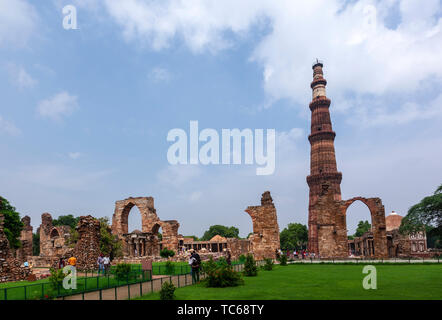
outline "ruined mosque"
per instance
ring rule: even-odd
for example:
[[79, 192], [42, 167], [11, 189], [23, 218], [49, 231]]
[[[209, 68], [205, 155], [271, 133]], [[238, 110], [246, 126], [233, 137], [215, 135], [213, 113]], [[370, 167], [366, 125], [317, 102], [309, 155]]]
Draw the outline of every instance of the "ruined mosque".
[[[348, 200], [342, 200], [340, 185], [343, 174], [337, 170], [334, 143], [336, 134], [333, 130], [329, 109], [331, 101], [326, 95], [326, 80], [323, 75], [323, 63], [318, 61], [313, 65], [312, 100], [309, 105], [311, 112], [311, 133], [308, 138], [311, 145], [310, 174], [306, 177], [309, 189], [308, 226], [308, 251], [323, 259], [356, 257], [383, 258], [419, 256], [428, 256], [427, 244], [425, 232], [407, 235], [401, 235], [398, 230], [402, 219], [400, 215], [393, 213], [386, 217], [384, 207], [380, 198], [355, 197]], [[198, 250], [203, 259], [222, 256], [229, 250], [234, 260], [243, 254], [252, 253], [256, 259], [275, 258], [280, 245], [279, 230], [276, 208], [270, 193], [268, 190], [262, 194], [260, 205], [250, 206], [245, 209], [252, 219], [253, 232], [247, 239], [225, 238], [218, 235], [209, 241], [195, 241], [191, 238], [185, 237], [178, 232], [180, 225], [177, 220], [160, 220], [152, 197], [137, 197], [116, 201], [110, 232], [122, 242], [123, 257], [114, 260], [113, 263], [123, 262], [139, 262], [146, 258], [159, 262], [162, 258], [158, 255], [163, 248], [171, 249], [176, 253], [172, 260], [186, 260], [187, 249]], [[95, 268], [97, 258], [100, 253], [100, 222], [92, 216], [81, 216], [77, 228], [79, 238], [75, 244], [69, 244], [71, 229], [67, 226], [53, 226], [50, 213], [42, 213], [41, 224], [37, 231], [40, 236], [40, 256], [33, 256], [32, 239], [33, 230], [28, 215], [22, 219], [24, 227], [21, 233], [21, 247], [16, 250], [11, 250], [3, 229], [4, 218], [0, 213], [0, 282], [28, 279], [33, 276], [28, 268], [22, 264], [26, 261], [31, 262], [34, 267], [53, 267], [60, 258], [76, 256], [78, 269], [89, 270]], [[350, 240], [347, 235], [346, 212], [349, 206], [356, 201], [362, 201], [368, 208], [371, 215], [371, 229], [360, 237]], [[128, 231], [128, 214], [135, 205], [139, 209], [142, 221], [141, 230]], [[162, 228], [162, 238], [157, 232]]]

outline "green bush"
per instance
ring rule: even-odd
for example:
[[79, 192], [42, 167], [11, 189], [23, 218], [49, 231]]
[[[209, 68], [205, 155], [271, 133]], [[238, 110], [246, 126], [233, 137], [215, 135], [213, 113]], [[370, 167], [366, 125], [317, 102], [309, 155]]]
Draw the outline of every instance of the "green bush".
[[48, 279], [51, 286], [54, 290], [57, 290], [60, 286], [61, 288], [64, 279], [66, 275], [63, 273], [63, 269], [57, 269], [51, 268], [50, 271], [51, 274]]
[[239, 256], [239, 261], [240, 263], [244, 263], [246, 259], [246, 255], [242, 254]]
[[173, 257], [175, 254], [176, 253], [172, 250], [170, 250], [166, 248], [165, 248], [160, 251], [160, 256], [164, 258], [166, 258]]
[[262, 268], [267, 271], [271, 271], [273, 268], [273, 264], [274, 266], [273, 260], [269, 258], [265, 258], [265, 263]]
[[248, 254], [244, 265], [244, 270], [243, 272], [245, 276], [257, 276], [258, 272], [257, 266], [253, 256], [252, 254]]
[[228, 266], [227, 260], [223, 257], [221, 257], [216, 261], [217, 265], [222, 266]]
[[174, 293], [176, 289], [176, 288], [172, 282], [167, 282], [167, 281], [163, 283], [163, 284], [160, 291], [160, 299], [163, 300], [171, 300], [175, 299], [175, 295]]
[[207, 274], [214, 271], [218, 266], [216, 262], [214, 261], [212, 257], [210, 257], [208, 261], [205, 261], [201, 263], [201, 271]]
[[283, 255], [280, 256], [278, 260], [279, 260], [281, 266], [287, 266], [287, 256], [283, 254]]
[[125, 281], [129, 279], [129, 277], [131, 270], [131, 265], [126, 263], [119, 263], [121, 264], [117, 264], [115, 270], [115, 276], [118, 281]]
[[167, 261], [165, 264], [165, 269], [166, 269], [165, 273], [168, 275], [170, 275], [174, 274], [174, 266], [172, 262], [171, 261]]
[[228, 265], [227, 262], [217, 263], [213, 261], [212, 256], [209, 261], [203, 263], [203, 269], [207, 276], [203, 281], [207, 287], [232, 287], [240, 285], [244, 283], [239, 273], [234, 271], [231, 266]]

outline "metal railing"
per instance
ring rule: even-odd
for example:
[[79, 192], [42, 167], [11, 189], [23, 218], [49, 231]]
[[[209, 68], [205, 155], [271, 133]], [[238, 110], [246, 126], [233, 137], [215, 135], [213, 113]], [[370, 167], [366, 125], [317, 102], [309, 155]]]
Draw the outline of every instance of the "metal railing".
[[[112, 266], [107, 274], [101, 274], [98, 270], [80, 271], [78, 273], [76, 289], [64, 289], [62, 285], [55, 287], [47, 280], [43, 280], [39, 283], [19, 285], [11, 287], [0, 288], [0, 301], [5, 300], [51, 300], [57, 298], [66, 298], [70, 296], [77, 296], [81, 295], [81, 299], [88, 299], [88, 296], [95, 296], [101, 301], [104, 290], [108, 296], [109, 289], [113, 289], [115, 296], [122, 295], [121, 290], [126, 290], [130, 299], [130, 287], [137, 286], [142, 290], [144, 283], [151, 282], [152, 288], [159, 280], [162, 284], [166, 277], [162, 277], [158, 279], [153, 279], [153, 276], [186, 277], [180, 281], [184, 281], [188, 285], [188, 278], [191, 272], [191, 267], [188, 265], [173, 265], [172, 267], [165, 265], [154, 265], [152, 270], [142, 270], [140, 265], [131, 265], [131, 269], [126, 278], [120, 279], [115, 272], [115, 266]], [[242, 269], [242, 264], [238, 260], [232, 263], [234, 270]], [[120, 289], [123, 287], [128, 287], [125, 289]]]

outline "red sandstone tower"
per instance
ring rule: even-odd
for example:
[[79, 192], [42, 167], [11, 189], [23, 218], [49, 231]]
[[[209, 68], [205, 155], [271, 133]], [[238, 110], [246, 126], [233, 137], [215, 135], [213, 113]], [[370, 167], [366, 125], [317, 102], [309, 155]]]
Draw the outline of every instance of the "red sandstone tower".
[[331, 100], [326, 97], [326, 86], [327, 82], [323, 75], [323, 64], [317, 60], [313, 67], [313, 79], [311, 86], [313, 93], [313, 97], [309, 106], [312, 113], [311, 120], [311, 133], [308, 138], [311, 145], [311, 154], [310, 175], [306, 178], [310, 189], [309, 194], [309, 241], [308, 250], [317, 254], [319, 253], [318, 244], [318, 212], [313, 208], [326, 185], [331, 193], [332, 192], [334, 200], [341, 201], [341, 195], [340, 185], [342, 178], [342, 173], [337, 171], [337, 168], [334, 145], [335, 133], [332, 129], [332, 125], [329, 110]]

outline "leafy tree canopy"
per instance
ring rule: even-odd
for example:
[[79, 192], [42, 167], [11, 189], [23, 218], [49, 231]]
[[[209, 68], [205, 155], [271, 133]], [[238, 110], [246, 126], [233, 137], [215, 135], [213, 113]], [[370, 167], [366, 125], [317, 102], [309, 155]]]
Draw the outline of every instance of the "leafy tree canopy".
[[111, 234], [111, 228], [109, 224], [109, 220], [108, 217], [103, 217], [98, 219], [100, 222], [100, 249], [103, 254], [110, 257], [112, 261], [113, 258], [122, 256], [122, 244], [118, 237]]
[[79, 217], [75, 217], [71, 214], [67, 215], [62, 215], [57, 218], [58, 219], [53, 219], [52, 224], [55, 226], [69, 226], [72, 228], [70, 229], [75, 229], [78, 224], [80, 218]]
[[209, 240], [216, 235], [219, 235], [223, 237], [230, 238], [239, 238], [239, 229], [235, 227], [228, 227], [221, 225], [212, 225], [204, 234], [201, 238], [201, 241], [207, 241]]
[[18, 248], [22, 245], [19, 239], [21, 231], [23, 227], [23, 223], [21, 222], [20, 215], [12, 205], [4, 198], [0, 197], [0, 211], [4, 216], [4, 232], [9, 242], [11, 248]]
[[308, 230], [306, 226], [299, 223], [289, 223], [287, 228], [283, 229], [283, 230], [280, 234], [280, 245], [283, 250], [292, 249], [300, 248], [308, 242]]
[[191, 238], [195, 241], [199, 241], [198, 237], [193, 235], [189, 236], [184, 236], [184, 238]]
[[407, 215], [401, 220], [400, 232], [404, 234], [407, 233], [413, 233], [422, 230], [426, 227], [432, 227], [432, 234], [441, 237], [442, 235], [442, 183], [436, 190], [433, 195], [425, 197], [417, 204], [416, 204], [409, 209]]
[[371, 224], [367, 221], [359, 221], [355, 234], [352, 236], [356, 237], [360, 237], [365, 233], [371, 230]]
[[33, 256], [38, 256], [40, 253], [40, 234], [38, 233], [33, 233]]

